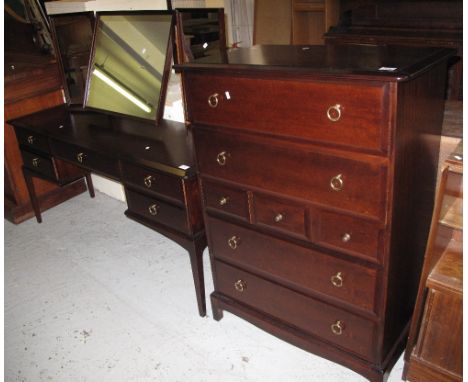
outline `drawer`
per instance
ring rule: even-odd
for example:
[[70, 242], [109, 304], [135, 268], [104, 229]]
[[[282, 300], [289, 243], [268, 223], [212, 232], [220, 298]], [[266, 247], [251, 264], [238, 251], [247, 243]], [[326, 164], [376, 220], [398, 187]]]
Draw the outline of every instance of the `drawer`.
[[364, 258], [368, 258], [377, 261], [382, 260], [378, 258], [381, 230], [377, 224], [348, 216], [326, 211], [319, 211], [311, 217], [312, 237], [313, 241], [324, 246], [335, 248]]
[[52, 140], [51, 145], [52, 152], [58, 157], [72, 162], [78, 165], [96, 172], [101, 173], [110, 177], [117, 179], [119, 178], [119, 172], [118, 161], [88, 149], [55, 140]]
[[230, 77], [200, 74], [187, 72], [184, 79], [191, 122], [195, 123], [259, 131], [286, 136], [300, 137], [304, 139], [341, 145], [375, 151], [386, 151], [389, 136], [388, 85], [377, 83], [333, 83], [308, 81], [303, 78], [299, 80], [290, 80]]
[[308, 293], [319, 294], [332, 297], [362, 310], [373, 312], [375, 308], [377, 273], [375, 269], [360, 265], [340, 259], [282, 240], [259, 233], [253, 230], [235, 225], [209, 216], [207, 222], [213, 254], [216, 258], [224, 260], [256, 273], [275, 280], [292, 288]]
[[50, 153], [49, 143], [47, 137], [36, 133], [26, 129], [15, 127], [16, 136], [19, 144], [32, 149], [46, 153]]
[[25, 150], [21, 150], [21, 154], [23, 159], [24, 166], [34, 171], [52, 179], [56, 180], [57, 176], [53, 162], [51, 158], [33, 153]]
[[151, 191], [179, 201], [184, 202], [184, 198], [181, 178], [169, 175], [161, 172], [127, 163], [122, 163], [122, 172], [123, 180], [127, 183], [142, 189]]
[[254, 193], [253, 203], [254, 217], [254, 222], [261, 227], [262, 225], [280, 231], [284, 231], [288, 233], [303, 237], [306, 237], [305, 217], [306, 213], [305, 207], [300, 205]]
[[247, 137], [198, 127], [194, 129], [199, 169], [202, 175], [206, 175], [291, 196], [300, 198], [320, 204], [327, 205], [382, 219], [384, 218], [386, 181], [387, 173], [387, 161], [382, 158], [356, 155], [352, 156], [344, 156], [333, 155], [294, 145], [281, 145], [275, 140], [267, 140], [252, 136]]
[[314, 299], [226, 264], [220, 261], [215, 261], [214, 268], [216, 280], [216, 290], [221, 293], [238, 301], [309, 333], [321, 339], [353, 352], [366, 360], [373, 361], [376, 356], [373, 350], [375, 326], [373, 322]]
[[217, 210], [217, 211], [240, 217], [248, 221], [248, 200], [246, 191], [226, 186], [215, 182], [203, 181], [202, 183], [205, 205], [207, 208]]
[[190, 234], [186, 213], [184, 209], [165, 202], [156, 198], [126, 189], [126, 197], [129, 211], [151, 221], [155, 222], [184, 233]]

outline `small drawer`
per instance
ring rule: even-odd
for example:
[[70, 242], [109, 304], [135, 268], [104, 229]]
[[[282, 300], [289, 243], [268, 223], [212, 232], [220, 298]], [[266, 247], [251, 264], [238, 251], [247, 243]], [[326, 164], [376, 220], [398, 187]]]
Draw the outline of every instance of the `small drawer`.
[[254, 193], [254, 210], [254, 222], [258, 225], [263, 225], [276, 230], [283, 231], [299, 236], [304, 237], [306, 236], [305, 220], [305, 207], [285, 201]]
[[317, 243], [328, 247], [337, 248], [345, 252], [362, 257], [369, 258], [375, 261], [381, 260], [378, 255], [379, 249], [380, 230], [377, 224], [368, 222], [357, 218], [326, 211], [320, 211], [316, 215], [311, 217], [311, 225], [313, 241]]
[[153, 192], [179, 201], [184, 202], [184, 198], [181, 178], [169, 175], [159, 171], [127, 163], [122, 163], [122, 174], [124, 182], [136, 187]]
[[29, 130], [17, 127], [15, 129], [17, 139], [20, 145], [45, 153], [50, 153], [50, 149], [47, 137]]
[[371, 362], [375, 360], [374, 343], [375, 324], [371, 321], [365, 319], [277, 284], [234, 267], [228, 265], [220, 261], [215, 261], [214, 268], [216, 280], [216, 291], [258, 310], [296, 327], [321, 339], [335, 344], [351, 351], [357, 355]]
[[207, 217], [207, 224], [210, 235], [211, 249], [215, 257], [279, 282], [290, 287], [307, 293], [318, 294], [336, 299], [365, 311], [375, 312], [375, 305], [377, 278], [377, 270], [324, 254], [320, 252], [279, 239], [265, 235], [249, 229], [211, 217]]
[[189, 234], [191, 233], [188, 225], [188, 221], [186, 213], [184, 209], [165, 202], [153, 197], [141, 194], [128, 189], [126, 189], [126, 193], [128, 208], [130, 212], [146, 219], [166, 226], [181, 232]]
[[119, 173], [118, 160], [110, 158], [85, 148], [66, 143], [60, 141], [52, 140], [51, 145], [52, 152], [59, 158], [72, 162], [80, 166], [96, 172], [101, 173], [115, 179], [119, 179]]
[[205, 204], [208, 209], [211, 209], [240, 217], [248, 221], [248, 200], [246, 191], [233, 188], [217, 183], [207, 181], [203, 181], [203, 192], [205, 200]]
[[[303, 77], [299, 80], [233, 77], [186, 72], [184, 80], [191, 121], [196, 124], [223, 126], [253, 131], [259, 131], [277, 135], [299, 137], [307, 140], [375, 151], [386, 152], [388, 143], [389, 113], [388, 101], [389, 87], [382, 83], [368, 83], [364, 85], [356, 82], [345, 83], [309, 81]], [[262, 116], [260, 118], [245, 118], [246, 115]]]
[[52, 179], [57, 180], [57, 176], [53, 162], [51, 158], [33, 153], [25, 150], [21, 150], [21, 154], [23, 159], [24, 166], [34, 171]]
[[313, 147], [291, 144], [272, 139], [230, 133], [209, 128], [196, 127], [194, 133], [199, 170], [202, 175], [243, 184], [247, 187], [255, 187], [323, 205], [327, 205], [383, 220], [386, 218], [385, 211], [388, 160], [386, 158], [355, 155], [334, 151], [319, 151]]

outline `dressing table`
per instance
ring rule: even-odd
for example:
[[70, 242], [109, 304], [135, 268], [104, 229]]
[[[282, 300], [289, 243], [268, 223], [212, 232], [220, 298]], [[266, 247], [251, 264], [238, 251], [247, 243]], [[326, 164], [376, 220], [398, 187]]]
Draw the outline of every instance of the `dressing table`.
[[[40, 205], [36, 197], [32, 178], [40, 178], [63, 187], [86, 178], [90, 195], [94, 196], [90, 173], [99, 174], [122, 183], [124, 187], [128, 208], [125, 212], [126, 216], [164, 235], [179, 244], [189, 253], [200, 316], [205, 316], [206, 311], [202, 257], [206, 242], [197, 177], [194, 167], [192, 135], [183, 123], [162, 119], [165, 91], [172, 55], [173, 13], [166, 11], [98, 12], [94, 24], [92, 12], [53, 16], [52, 23], [56, 32], [54, 36], [56, 51], [60, 54], [63, 82], [68, 103], [8, 122], [14, 126], [23, 160], [23, 170], [38, 223], [42, 221]], [[83, 65], [88, 59], [90, 65]]]
[[416, 294], [433, 205], [444, 104], [445, 75], [448, 60], [455, 53], [450, 49], [352, 45], [320, 46], [259, 46], [229, 50], [224, 54], [175, 66], [182, 74], [188, 124], [193, 131], [215, 290], [211, 296], [214, 319], [220, 320], [227, 311], [292, 344], [345, 366], [375, 382], [384, 381], [404, 348]]

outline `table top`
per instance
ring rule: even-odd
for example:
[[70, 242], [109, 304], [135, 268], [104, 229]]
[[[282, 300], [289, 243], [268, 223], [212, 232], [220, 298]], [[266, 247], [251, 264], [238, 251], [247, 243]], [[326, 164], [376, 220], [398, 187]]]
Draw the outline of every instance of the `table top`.
[[256, 45], [250, 48], [237, 48], [229, 49], [219, 54], [208, 56], [175, 66], [176, 70], [199, 69], [224, 69], [277, 70], [327, 76], [341, 76], [366, 77], [396, 81], [403, 81], [408, 79], [455, 54], [455, 50], [442, 48], [381, 45], [367, 45], [351, 44], [339, 45], [329, 44], [327, 45]]
[[46, 110], [13, 120], [8, 122], [17, 127], [21, 127], [63, 142], [74, 144], [100, 153], [116, 159], [128, 160], [128, 161], [168, 172], [178, 176], [186, 177], [195, 176], [192, 134], [183, 123], [163, 119], [157, 127], [154, 122], [149, 122], [82, 109], [74, 109], [62, 104], [61, 106]]

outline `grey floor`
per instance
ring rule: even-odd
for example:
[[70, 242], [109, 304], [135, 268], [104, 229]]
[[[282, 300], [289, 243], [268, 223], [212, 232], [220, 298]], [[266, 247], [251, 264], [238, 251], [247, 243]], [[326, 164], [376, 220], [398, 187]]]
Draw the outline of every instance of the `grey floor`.
[[[212, 319], [208, 300], [208, 318], [198, 317], [188, 257], [181, 248], [157, 233], [128, 219], [123, 215], [125, 204], [98, 192], [94, 201], [84, 194], [43, 214], [44, 223], [38, 225], [33, 219], [16, 226], [6, 221], [4, 226], [5, 254], [5, 381], [111, 381], [212, 382], [263, 381], [296, 382], [302, 381], [351, 382], [366, 381], [362, 377], [338, 365], [302, 351], [264, 332], [227, 312], [219, 323]], [[389, 378], [391, 382], [401, 381], [402, 361], [400, 357]], [[208, 294], [213, 290], [208, 257], [205, 252], [206, 286]]]

